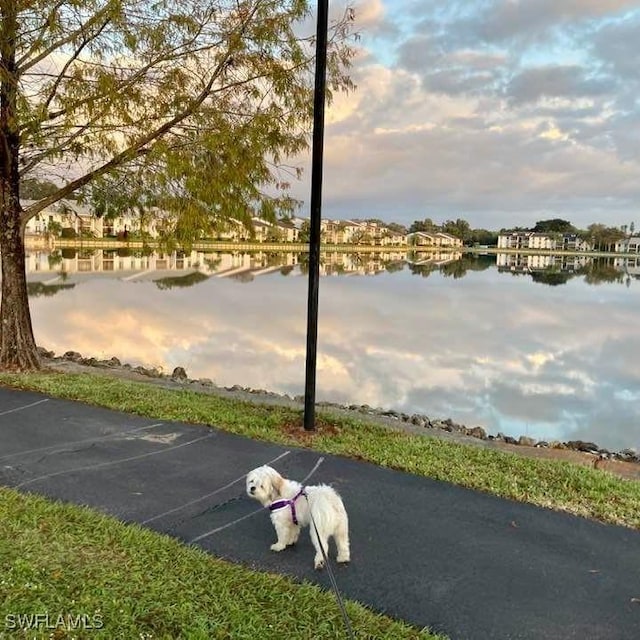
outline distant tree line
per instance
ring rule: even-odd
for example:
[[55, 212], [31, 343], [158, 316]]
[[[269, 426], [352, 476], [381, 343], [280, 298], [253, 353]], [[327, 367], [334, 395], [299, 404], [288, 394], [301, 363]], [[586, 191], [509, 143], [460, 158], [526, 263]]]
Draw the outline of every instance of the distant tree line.
[[[375, 218], [367, 218], [365, 222], [378, 223], [397, 233], [411, 233], [419, 231], [431, 233], [443, 232], [458, 238], [466, 245], [479, 245], [496, 246], [499, 233], [532, 232], [563, 235], [571, 233], [591, 243], [598, 251], [611, 251], [619, 241], [635, 233], [635, 222], [617, 227], [609, 226], [599, 223], [592, 223], [585, 229], [576, 228], [570, 221], [559, 218], [540, 220], [531, 228], [517, 226], [509, 228], [502, 228], [500, 232], [483, 229], [473, 229], [466, 219], [447, 220], [440, 224], [436, 223], [430, 218], [414, 221], [408, 228], [398, 222], [388, 222]], [[21, 195], [27, 200], [37, 200], [47, 196], [60, 188], [49, 180], [25, 179], [21, 184]], [[304, 223], [299, 237], [302, 242], [308, 241], [309, 231], [309, 223]], [[278, 240], [279, 230], [273, 229], [271, 240]]]
[[563, 235], [568, 233], [573, 234], [589, 242], [598, 250], [612, 250], [617, 242], [634, 234], [635, 230], [635, 222], [619, 227], [609, 226], [595, 222], [584, 229], [577, 228], [569, 221], [559, 218], [540, 220], [531, 228], [518, 226], [509, 228], [502, 228], [499, 232], [482, 229], [472, 229], [469, 223], [461, 217], [455, 220], [447, 220], [441, 224], [437, 224], [430, 217], [423, 220], [415, 220], [408, 229], [409, 233], [421, 231], [430, 233], [443, 232], [454, 236], [462, 240], [465, 245], [496, 245], [498, 236], [503, 233], [520, 232], [533, 232]]
[[433, 233], [442, 232], [457, 237], [466, 245], [472, 245], [476, 244], [487, 245], [493, 245], [497, 244], [498, 232], [482, 229], [472, 229], [469, 223], [465, 220], [461, 218], [455, 220], [447, 220], [441, 224], [434, 223], [430, 217], [423, 220], [417, 220], [413, 222], [409, 228], [409, 233], [423, 231], [421, 232]]
[[634, 234], [635, 228], [635, 222], [619, 227], [609, 226], [598, 223], [592, 223], [585, 229], [581, 229], [576, 227], [566, 220], [558, 218], [543, 220], [538, 221], [534, 227], [530, 229], [526, 229], [516, 228], [508, 230], [503, 229], [502, 232], [523, 230], [544, 233], [555, 233], [560, 234], [573, 233], [582, 239], [591, 243], [595, 249], [610, 251], [614, 248], [616, 243], [625, 238]]

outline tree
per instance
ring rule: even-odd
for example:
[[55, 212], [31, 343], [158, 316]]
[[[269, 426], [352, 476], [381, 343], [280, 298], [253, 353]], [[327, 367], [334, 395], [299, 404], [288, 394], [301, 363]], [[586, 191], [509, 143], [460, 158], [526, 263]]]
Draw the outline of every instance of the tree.
[[57, 192], [59, 188], [56, 184], [46, 180], [40, 180], [36, 178], [28, 178], [20, 183], [20, 195], [23, 200], [37, 200], [51, 195]]
[[611, 264], [610, 259], [592, 261], [577, 271], [577, 273], [584, 275], [584, 280], [587, 284], [594, 285], [598, 285], [604, 283], [609, 283], [622, 282], [624, 277], [624, 273]]
[[531, 231], [529, 228], [520, 226], [516, 226], [514, 227], [506, 228], [502, 227], [499, 233], [502, 234], [514, 232], [527, 232]]
[[[28, 304], [25, 270], [24, 232], [27, 221], [50, 205], [85, 188], [88, 199], [102, 192], [125, 194], [128, 205], [171, 212], [165, 228], [182, 243], [195, 239], [216, 220], [231, 216], [245, 219], [257, 213], [265, 218], [293, 208], [282, 169], [284, 161], [307, 147], [312, 110], [314, 34], [301, 34], [310, 9], [306, 0], [0, 0], [0, 251], [2, 255], [2, 296], [0, 304], [0, 368], [35, 369], [39, 367]], [[352, 10], [330, 26], [328, 61], [328, 93], [353, 88], [346, 71], [354, 52], [350, 45]], [[41, 175], [55, 176], [61, 187], [22, 209], [19, 182]]]
[[284, 233], [280, 228], [273, 226], [268, 229], [266, 236], [266, 241], [271, 242], [277, 243], [284, 242]]
[[489, 246], [493, 245], [497, 245], [498, 236], [498, 232], [482, 229], [472, 229], [470, 236], [470, 242], [474, 244], [485, 245]]
[[351, 243], [354, 244], [369, 245], [374, 244], [371, 235], [367, 231], [362, 229], [357, 229], [359, 230], [354, 231], [351, 237]]
[[584, 233], [584, 237], [592, 243], [593, 247], [600, 251], [602, 250], [602, 246], [603, 240], [606, 235], [606, 226], [599, 223], [593, 223], [588, 226], [586, 231]]
[[310, 220], [304, 220], [301, 224], [299, 232], [298, 241], [304, 243], [308, 243], [310, 239]]
[[418, 232], [435, 232], [440, 231], [440, 227], [433, 222], [431, 218], [426, 218], [422, 221], [417, 220], [413, 222], [409, 228], [409, 233]]
[[606, 227], [602, 236], [602, 242], [607, 245], [607, 250], [610, 251], [614, 250], [616, 243], [625, 238], [627, 233], [615, 227]]
[[460, 239], [463, 243], [467, 243], [470, 239], [472, 234], [470, 226], [466, 220], [458, 218], [456, 221], [448, 220], [443, 223], [442, 228], [443, 231]]
[[585, 238], [591, 241], [593, 245], [599, 251], [610, 251], [614, 248], [616, 243], [624, 238], [625, 234], [621, 229], [614, 227], [608, 227], [599, 223], [594, 223], [589, 225], [586, 231], [581, 233]]
[[572, 273], [562, 272], [555, 268], [549, 268], [539, 271], [534, 271], [531, 273], [531, 277], [534, 282], [545, 284], [551, 286], [559, 286], [567, 283], [576, 274]]
[[570, 222], [559, 218], [537, 221], [532, 231], [543, 233], [553, 232], [562, 233], [574, 233], [576, 230]]
[[391, 222], [386, 225], [390, 231], [395, 233], [402, 234], [407, 234], [407, 228], [403, 225], [399, 223], [393, 222]]
[[154, 280], [154, 282], [159, 289], [163, 290], [172, 289], [177, 287], [184, 288], [191, 287], [205, 281], [210, 277], [198, 271], [195, 271], [184, 275], [168, 277]]

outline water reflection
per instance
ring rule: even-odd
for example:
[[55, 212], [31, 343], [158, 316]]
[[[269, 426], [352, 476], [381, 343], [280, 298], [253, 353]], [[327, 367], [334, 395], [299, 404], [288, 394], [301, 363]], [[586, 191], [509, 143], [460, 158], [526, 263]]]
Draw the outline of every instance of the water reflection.
[[[631, 284], [640, 274], [640, 266], [629, 261], [560, 258], [551, 262], [489, 256], [388, 254], [323, 255], [319, 330], [318, 399], [385, 407], [437, 417], [450, 417], [469, 426], [479, 424], [491, 431], [549, 439], [589, 439], [614, 449], [640, 445], [640, 300]], [[235, 253], [144, 254], [97, 251], [29, 256], [29, 283], [37, 343], [58, 353], [71, 349], [101, 358], [114, 355], [126, 362], [170, 370], [183, 365], [191, 377], [207, 377], [222, 385], [238, 384], [293, 394], [301, 394], [304, 382], [307, 278], [305, 254]]]
[[[274, 272], [286, 276], [296, 272], [307, 275], [307, 253], [263, 251], [210, 252], [194, 251], [187, 253], [180, 251], [166, 253], [152, 250], [136, 251], [124, 248], [116, 250], [86, 250], [64, 249], [53, 252], [33, 251], [27, 254], [27, 272], [31, 281], [38, 280], [39, 284], [30, 287], [30, 295], [52, 295], [67, 288], [73, 288], [73, 284], [62, 285], [75, 275], [74, 282], [83, 274], [108, 275], [126, 280], [153, 279], [159, 288], [188, 287], [202, 282], [212, 275], [232, 278], [240, 282], [251, 282], [255, 277]], [[437, 251], [424, 253], [405, 251], [383, 252], [323, 253], [321, 259], [321, 275], [373, 275], [385, 272], [393, 273], [407, 268], [412, 274], [428, 278], [433, 272], [456, 279], [475, 271], [481, 271], [496, 266], [498, 272], [518, 276], [527, 276], [534, 282], [551, 286], [563, 285], [576, 276], [582, 277], [586, 284], [623, 283], [629, 286], [632, 279], [640, 279], [640, 256], [625, 258], [596, 258], [580, 255], [475, 254], [452, 251]], [[185, 272], [177, 276], [172, 272]]]

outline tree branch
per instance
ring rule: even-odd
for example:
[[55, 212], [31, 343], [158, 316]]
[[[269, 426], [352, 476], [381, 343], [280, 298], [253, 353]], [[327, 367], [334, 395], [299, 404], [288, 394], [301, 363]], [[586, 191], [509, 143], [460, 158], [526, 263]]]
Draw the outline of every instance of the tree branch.
[[[55, 80], [47, 98], [46, 99], [42, 108], [42, 112], [46, 112], [58, 89], [64, 77], [66, 72], [69, 68], [79, 56], [83, 49], [85, 48], [92, 38], [84, 38], [73, 54], [65, 64]], [[97, 32], [93, 38], [99, 36], [109, 22], [108, 18], [99, 28]]]
[[254, 17], [263, 0], [258, 0], [251, 11], [245, 16], [237, 29], [228, 35], [228, 49], [221, 58], [212, 73], [206, 85], [194, 99], [179, 113], [160, 126], [142, 137], [99, 167], [70, 182], [55, 193], [35, 203], [23, 210], [20, 217], [23, 224], [42, 210], [99, 177], [149, 152], [148, 145], [158, 140], [171, 130], [194, 114], [197, 110], [212, 93], [213, 86], [237, 51], [240, 46], [244, 32]]
[[18, 67], [34, 53], [44, 42], [44, 36], [53, 21], [54, 21], [56, 13], [64, 4], [66, 0], [59, 0], [51, 10], [46, 18], [43, 22], [38, 34], [28, 51], [17, 61]]
[[131, 161], [147, 152], [146, 146], [152, 142], [160, 138], [194, 113], [210, 94], [215, 81], [224, 69], [228, 61], [232, 56], [232, 50], [229, 50], [217, 65], [207, 85], [193, 101], [183, 111], [118, 154], [113, 158], [99, 167], [64, 186], [55, 193], [33, 204], [22, 211], [21, 220], [24, 223], [42, 210], [99, 177], [124, 164]]
[[50, 155], [63, 150], [71, 142], [79, 137], [92, 127], [90, 126], [102, 118], [102, 113], [83, 125], [78, 127], [76, 131], [61, 142], [52, 147], [47, 148], [44, 152], [32, 156], [31, 159], [22, 166], [20, 171], [21, 175], [26, 175], [45, 158]]
[[[149, 71], [159, 64], [175, 60], [197, 51], [199, 49], [189, 50], [183, 50], [184, 47], [193, 43], [193, 38], [190, 42], [184, 43], [161, 55], [154, 58], [145, 65], [136, 71], [120, 85], [118, 87], [118, 92], [121, 93], [134, 84]], [[74, 111], [86, 105], [107, 97], [112, 94], [106, 90], [104, 92], [91, 95], [65, 107], [49, 113], [39, 119], [31, 121], [23, 125], [21, 129], [24, 130], [31, 127], [35, 124], [41, 125], [56, 119]], [[57, 75], [61, 79], [63, 74], [61, 73]], [[210, 48], [218, 43], [214, 43], [207, 48]]]
[[[99, 11], [84, 24], [64, 37], [54, 42], [31, 60], [28, 59], [28, 53], [18, 61], [18, 74], [22, 75], [31, 68], [49, 56], [58, 49], [74, 41], [78, 36], [82, 35], [87, 31], [95, 24], [99, 23], [110, 8], [110, 5], [106, 5], [103, 9]], [[107, 16], [106, 23], [111, 22], [111, 17]], [[103, 25], [98, 32], [99, 33], [103, 30], [105, 25]], [[89, 41], [97, 36], [89, 37]]]

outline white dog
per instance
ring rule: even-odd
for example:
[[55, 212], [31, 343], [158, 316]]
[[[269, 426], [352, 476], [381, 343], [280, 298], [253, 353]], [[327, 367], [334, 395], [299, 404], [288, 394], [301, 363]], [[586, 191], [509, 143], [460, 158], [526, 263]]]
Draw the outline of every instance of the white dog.
[[328, 485], [308, 486], [304, 487], [298, 482], [284, 478], [273, 468], [265, 465], [253, 470], [247, 475], [246, 486], [247, 494], [271, 510], [271, 519], [277, 533], [277, 542], [271, 545], [271, 550], [278, 552], [297, 542], [302, 527], [310, 525], [310, 534], [312, 543], [316, 551], [314, 565], [317, 570], [324, 567], [324, 558], [320, 544], [328, 556], [328, 538], [333, 537], [337, 547], [337, 562], [346, 563], [350, 561], [350, 550], [348, 528], [348, 517], [342, 500], [336, 491]]

